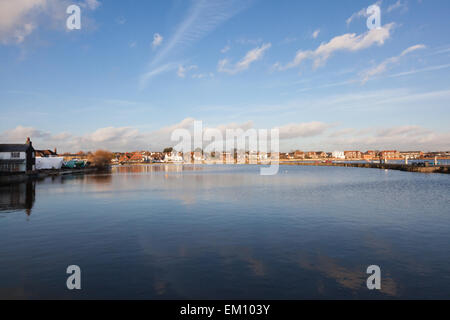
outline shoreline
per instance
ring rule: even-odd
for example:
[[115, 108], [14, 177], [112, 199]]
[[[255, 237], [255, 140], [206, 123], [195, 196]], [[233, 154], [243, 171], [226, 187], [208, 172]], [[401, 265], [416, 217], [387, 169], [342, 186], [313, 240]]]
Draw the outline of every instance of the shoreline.
[[[345, 162], [331, 163], [314, 162], [300, 161], [276, 161], [279, 165], [294, 166], [306, 166], [329, 167], [342, 167], [365, 168], [371, 169], [392, 170], [421, 173], [431, 173], [450, 174], [450, 165], [426, 166], [420, 166], [408, 164], [378, 163], [349, 163]], [[120, 165], [113, 165], [112, 167], [140, 166], [151, 165], [197, 165], [195, 164], [204, 165], [270, 165], [270, 163], [255, 163], [251, 164], [247, 163], [230, 163], [206, 162], [204, 161], [200, 163], [184, 163], [178, 162], [156, 163], [132, 163]]]
[[0, 186], [3, 185], [13, 184], [42, 179], [48, 177], [57, 176], [76, 175], [93, 173], [98, 171], [98, 168], [86, 168], [84, 169], [58, 170], [46, 170], [37, 172], [29, 173], [8, 174], [0, 175]]

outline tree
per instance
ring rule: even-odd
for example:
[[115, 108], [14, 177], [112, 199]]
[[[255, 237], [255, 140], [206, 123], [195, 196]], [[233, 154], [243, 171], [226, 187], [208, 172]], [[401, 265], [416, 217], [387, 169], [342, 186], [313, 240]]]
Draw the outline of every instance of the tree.
[[172, 153], [173, 149], [172, 147], [167, 147], [169, 148], [165, 148], [163, 152], [164, 153]]
[[94, 166], [100, 168], [104, 168], [108, 166], [113, 158], [114, 157], [113, 153], [110, 152], [106, 150], [98, 150], [89, 156], [88, 161]]

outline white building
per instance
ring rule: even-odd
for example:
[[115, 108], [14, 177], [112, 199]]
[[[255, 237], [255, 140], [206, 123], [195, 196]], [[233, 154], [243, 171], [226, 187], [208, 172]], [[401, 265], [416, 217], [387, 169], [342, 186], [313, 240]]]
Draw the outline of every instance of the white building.
[[332, 153], [332, 158], [339, 159], [345, 159], [345, 155], [343, 151], [335, 151], [333, 152]]
[[29, 172], [35, 170], [35, 151], [29, 138], [27, 138], [26, 144], [0, 144], [0, 172]]
[[167, 154], [165, 155], [164, 162], [183, 162], [183, 157], [177, 153], [175, 152], [171, 152], [173, 153]]

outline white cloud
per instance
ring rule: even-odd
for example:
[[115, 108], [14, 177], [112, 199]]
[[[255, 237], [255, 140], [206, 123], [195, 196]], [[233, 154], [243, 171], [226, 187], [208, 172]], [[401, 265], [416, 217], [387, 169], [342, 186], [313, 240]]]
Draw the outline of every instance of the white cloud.
[[267, 43], [259, 47], [255, 48], [251, 50], [238, 62], [234, 66], [228, 67], [229, 62], [228, 59], [219, 60], [218, 69], [219, 72], [225, 72], [231, 74], [235, 74], [243, 71], [248, 69], [253, 62], [260, 60], [263, 56], [265, 51], [271, 47], [271, 43]]
[[299, 137], [303, 138], [316, 136], [320, 135], [326, 131], [331, 125], [321, 122], [310, 122], [308, 123], [297, 123], [289, 124], [279, 127], [280, 133], [280, 139], [286, 139], [299, 138]]
[[[280, 147], [288, 145], [295, 148], [302, 148], [307, 146], [312, 150], [358, 149], [362, 151], [372, 149], [425, 150], [450, 150], [450, 132], [439, 132], [417, 125], [403, 125], [388, 127], [378, 127], [358, 129], [350, 128], [339, 129], [325, 136], [322, 142], [320, 137], [335, 125], [315, 121], [306, 123], [293, 123], [285, 125], [279, 127], [280, 133]], [[186, 118], [175, 124], [145, 133], [133, 127], [110, 127], [102, 128], [80, 136], [75, 136], [65, 132], [56, 134], [52, 134], [35, 128], [18, 126], [14, 129], [2, 132], [0, 136], [0, 143], [25, 143], [26, 137], [30, 137], [36, 149], [52, 149], [56, 147], [61, 152], [76, 152], [80, 150], [89, 151], [100, 149], [108, 149], [112, 151], [123, 151], [148, 150], [159, 151], [168, 146], [173, 146], [178, 143], [171, 140], [171, 135], [177, 129], [185, 129], [193, 133], [194, 118]], [[211, 127], [204, 125], [203, 132], [213, 129], [218, 130], [225, 139], [227, 129], [234, 130], [241, 129], [245, 132], [250, 129], [254, 129], [254, 124], [251, 120], [243, 123], [235, 123], [221, 124]]]
[[0, 1], [0, 41], [5, 44], [8, 43], [21, 43], [36, 27], [36, 15], [45, 10], [46, 0], [16, 0], [12, 1]]
[[400, 61], [401, 58], [408, 54], [417, 50], [423, 49], [427, 47], [426, 46], [422, 44], [418, 44], [410, 47], [406, 49], [398, 56], [392, 57], [385, 60], [383, 62], [376, 66], [370, 69], [365, 71], [361, 74], [363, 83], [367, 82], [369, 79], [377, 75], [384, 73], [391, 65], [396, 64]]
[[320, 33], [320, 29], [315, 30], [312, 34], [312, 38], [316, 39]]
[[431, 133], [431, 131], [429, 130], [416, 125], [405, 125], [407, 126], [403, 126], [388, 128], [377, 129], [376, 136], [384, 138], [385, 137], [394, 137], [411, 135], [415, 135], [417, 136]]
[[386, 40], [390, 38], [390, 32], [394, 25], [393, 23], [384, 26], [378, 29], [373, 29], [361, 35], [351, 34], [350, 33], [335, 37], [326, 43], [322, 43], [316, 50], [299, 50], [296, 55], [293, 61], [282, 67], [278, 62], [275, 66], [279, 70], [284, 70], [299, 66], [303, 61], [309, 59], [313, 60], [315, 68], [324, 65], [329, 58], [336, 52], [341, 51], [347, 51], [354, 52], [369, 48], [374, 45], [382, 46]]
[[185, 78], [187, 72], [193, 70], [197, 69], [198, 67], [196, 65], [192, 65], [187, 67], [182, 66], [184, 65], [179, 65], [177, 73], [178, 77], [183, 78]]
[[159, 33], [155, 33], [153, 37], [152, 46], [154, 48], [155, 48], [161, 45], [163, 41], [163, 35], [162, 37]]
[[50, 134], [46, 132], [30, 127], [17, 126], [15, 129], [9, 130], [2, 133], [1, 138], [2, 142], [7, 143], [25, 143], [27, 137], [45, 138], [46, 137], [50, 136]]
[[[5, 44], [21, 44], [35, 30], [42, 25], [46, 24], [62, 26], [66, 18], [66, 7], [72, 3], [68, 0], [0, 0], [0, 43]], [[86, 0], [78, 4], [92, 11], [97, 9], [100, 4], [98, 0]], [[60, 30], [65, 30], [63, 26]]]
[[362, 130], [348, 129], [348, 132], [340, 135], [331, 135], [324, 144], [331, 145], [338, 149], [354, 149], [363, 151], [368, 150], [398, 150], [405, 151], [412, 150], [433, 151], [450, 149], [450, 132], [439, 132], [415, 125], [400, 126], [385, 128], [369, 128]]

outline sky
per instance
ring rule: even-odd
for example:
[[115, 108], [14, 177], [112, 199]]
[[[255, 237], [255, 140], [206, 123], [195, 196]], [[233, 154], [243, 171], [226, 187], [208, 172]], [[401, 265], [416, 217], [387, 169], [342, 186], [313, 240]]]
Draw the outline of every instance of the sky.
[[[37, 148], [73, 152], [103, 148], [113, 151], [157, 150], [177, 144], [169, 139], [176, 128], [191, 128], [194, 121], [201, 121], [206, 128], [280, 129], [280, 151], [356, 150], [450, 150], [450, 8], [449, 0], [322, 1], [256, 0], [0, 0], [0, 143], [22, 143], [29, 135]], [[81, 8], [81, 29], [68, 30], [66, 8], [74, 3]], [[381, 8], [381, 28], [368, 29], [366, 8], [375, 4]]]

